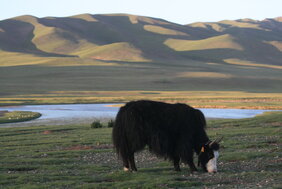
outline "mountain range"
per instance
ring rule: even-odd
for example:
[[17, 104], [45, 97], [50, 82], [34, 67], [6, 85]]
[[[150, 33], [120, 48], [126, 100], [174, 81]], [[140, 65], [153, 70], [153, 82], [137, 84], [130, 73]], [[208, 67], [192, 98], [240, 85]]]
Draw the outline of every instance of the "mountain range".
[[[28, 65], [31, 70], [42, 66], [46, 70], [56, 67], [63, 69], [68, 66], [68, 73], [73, 71], [79, 67], [94, 69], [93, 74], [99, 71], [100, 77], [94, 76], [87, 78], [91, 80], [101, 80], [97, 82], [90, 82], [92, 87], [83, 85], [83, 90], [137, 90], [141, 89], [178, 90], [237, 90], [280, 91], [282, 62], [282, 17], [259, 21], [250, 19], [228, 20], [217, 22], [201, 22], [184, 25], [173, 23], [162, 19], [126, 14], [110, 14], [100, 15], [82, 14], [69, 17], [48, 17], [42, 18], [26, 15], [0, 21], [0, 67], [3, 72], [7, 69], [12, 73], [21, 75], [20, 71], [15, 73], [15, 68], [26, 69]], [[67, 87], [63, 76], [66, 71], [50, 70], [66, 90], [72, 90], [76, 87]], [[43, 77], [41, 72], [38, 77], [42, 85], [51, 90], [59, 90], [61, 87], [52, 87], [46, 83], [47, 76]], [[121, 81], [106, 85], [108, 81], [105, 75], [110, 75], [112, 79]], [[140, 82], [133, 73], [138, 73], [142, 73], [144, 84]], [[24, 79], [32, 76], [22, 75]], [[4, 77], [1, 72], [4, 81], [9, 79]], [[80, 82], [72, 84], [80, 86]], [[130, 82], [124, 86], [125, 81]], [[82, 71], [80, 77], [84, 77]], [[125, 76], [128, 72], [130, 76]]]

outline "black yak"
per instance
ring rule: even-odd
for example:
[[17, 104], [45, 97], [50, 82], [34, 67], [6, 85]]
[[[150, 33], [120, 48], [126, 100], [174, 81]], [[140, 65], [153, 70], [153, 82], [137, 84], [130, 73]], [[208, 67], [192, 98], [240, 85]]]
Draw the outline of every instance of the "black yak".
[[180, 160], [184, 163], [189, 165], [192, 172], [197, 170], [192, 159], [195, 151], [198, 156], [198, 165], [201, 165], [204, 170], [210, 172], [217, 172], [216, 161], [218, 157], [219, 144], [219, 140], [210, 141], [205, 131], [206, 121], [202, 112], [185, 104], [169, 104], [161, 102], [142, 100], [138, 101], [132, 101], [121, 107], [117, 115], [113, 129], [112, 135], [114, 147], [117, 153], [121, 158], [123, 162], [124, 170], [138, 171], [137, 170], [134, 159], [134, 153], [143, 149], [147, 144], [149, 151], [160, 157], [163, 157], [173, 162], [175, 171], [180, 171], [180, 167], [179, 164]]

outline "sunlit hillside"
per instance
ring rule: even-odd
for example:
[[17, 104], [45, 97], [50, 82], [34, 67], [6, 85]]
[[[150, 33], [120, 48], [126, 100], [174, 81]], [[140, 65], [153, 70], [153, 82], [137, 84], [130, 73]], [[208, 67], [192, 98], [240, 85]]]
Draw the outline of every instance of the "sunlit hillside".
[[281, 75], [282, 63], [282, 18], [268, 19], [260, 21], [245, 19], [231, 21], [227, 20], [215, 23], [196, 23], [185, 25], [176, 24], [161, 19], [124, 14], [95, 15], [83, 14], [70, 17], [59, 18], [53, 17], [39, 18], [27, 15], [0, 21], [0, 76], [1, 82], [0, 95], [47, 93], [53, 91], [83, 91], [106, 90], [232, 90], [264, 92], [282, 92], [282, 79]]

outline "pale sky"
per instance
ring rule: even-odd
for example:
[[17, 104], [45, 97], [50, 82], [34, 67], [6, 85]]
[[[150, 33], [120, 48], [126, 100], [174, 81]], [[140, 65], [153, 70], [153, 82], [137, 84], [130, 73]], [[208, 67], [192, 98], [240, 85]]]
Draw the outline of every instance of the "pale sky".
[[282, 15], [282, 0], [0, 0], [1, 4], [0, 9], [0, 20], [22, 15], [32, 15], [38, 17], [44, 17], [48, 16], [61, 17], [70, 16], [87, 13], [93, 14], [124, 13], [161, 18], [173, 22], [181, 24], [189, 24], [195, 22], [213, 22], [223, 20], [232, 20], [244, 18], [249, 18], [259, 20], [267, 18], [274, 18]]

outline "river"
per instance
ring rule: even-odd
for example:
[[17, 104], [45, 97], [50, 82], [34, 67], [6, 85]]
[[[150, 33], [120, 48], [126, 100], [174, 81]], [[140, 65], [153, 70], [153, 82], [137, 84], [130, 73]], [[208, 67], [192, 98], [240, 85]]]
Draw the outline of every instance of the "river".
[[[9, 111], [29, 111], [38, 112], [43, 115], [38, 119], [22, 123], [17, 123], [1, 124], [0, 127], [20, 126], [39, 125], [47, 125], [54, 124], [52, 125], [69, 124], [76, 124], [80, 123], [84, 124], [93, 122], [93, 120], [98, 119], [113, 119], [116, 115], [120, 107], [112, 106], [115, 104], [66, 104], [62, 105], [36, 105], [18, 106], [4, 107], [0, 107], [0, 111], [8, 110]], [[253, 117], [264, 112], [274, 110], [264, 110], [242, 109], [200, 109], [205, 115], [208, 119], [215, 118], [229, 118], [233, 119], [248, 118]]]

